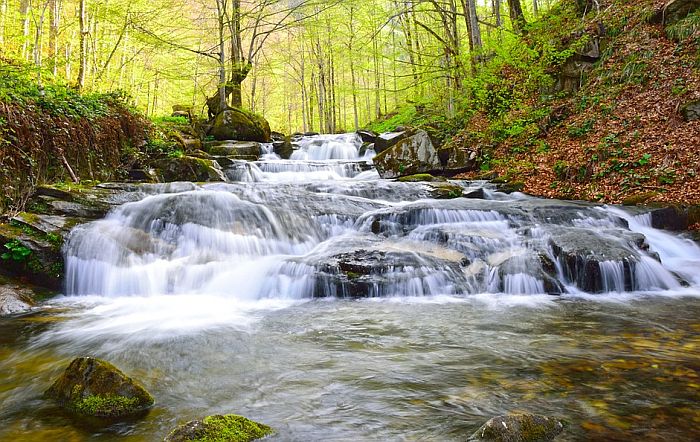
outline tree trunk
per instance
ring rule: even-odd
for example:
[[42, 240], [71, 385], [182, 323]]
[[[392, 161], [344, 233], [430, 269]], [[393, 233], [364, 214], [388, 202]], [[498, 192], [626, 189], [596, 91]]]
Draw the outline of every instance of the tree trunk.
[[80, 90], [84, 89], [87, 65], [87, 40], [88, 30], [86, 20], [86, 0], [80, 0], [79, 13], [79, 30], [80, 34], [79, 47], [79, 70], [77, 84], [77, 88]]
[[20, 7], [20, 13], [22, 20], [22, 33], [23, 37], [22, 44], [22, 58], [27, 60], [28, 56], [30, 28], [30, 13], [31, 4], [30, 0], [21, 0]]
[[509, 10], [512, 28], [513, 28], [513, 31], [519, 34], [523, 31], [524, 27], [527, 23], [521, 6], [520, 0], [508, 0]]

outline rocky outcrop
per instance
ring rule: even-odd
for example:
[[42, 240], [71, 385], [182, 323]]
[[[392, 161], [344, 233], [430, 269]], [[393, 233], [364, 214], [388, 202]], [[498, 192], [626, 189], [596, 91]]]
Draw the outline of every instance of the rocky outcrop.
[[412, 135], [397, 141], [394, 146], [385, 150], [376, 156], [373, 161], [379, 173], [382, 178], [392, 178], [423, 173], [451, 175], [464, 171], [476, 169], [477, 152], [455, 147], [438, 150], [433, 144], [426, 132], [422, 130], [418, 130]]
[[140, 413], [151, 407], [154, 403], [154, 399], [141, 384], [127, 376], [117, 368], [108, 362], [99, 359], [88, 357], [83, 357], [73, 360], [64, 372], [45, 393], [47, 397], [53, 399], [61, 406], [74, 413], [84, 416], [103, 418], [119, 418]]
[[169, 158], [156, 161], [153, 166], [157, 169], [157, 174], [162, 182], [188, 181], [197, 182], [217, 182], [226, 180], [218, 163], [213, 160], [185, 156], [178, 158]]
[[682, 106], [680, 110], [682, 116], [684, 120], [688, 122], [693, 121], [700, 120], [700, 100], [695, 100], [687, 103]]
[[552, 441], [563, 431], [564, 427], [561, 421], [544, 416], [531, 414], [509, 414], [491, 418], [468, 439], [471, 442], [483, 441], [494, 442], [545, 442]]
[[266, 142], [271, 142], [271, 133], [269, 123], [261, 116], [235, 108], [230, 108], [218, 114], [213, 121], [213, 125], [209, 131], [209, 135], [220, 141], [229, 140]]
[[212, 441], [241, 442], [245, 442], [257, 440], [273, 434], [274, 430], [270, 427], [263, 424], [258, 423], [239, 415], [227, 414], [229, 415], [217, 415], [205, 417], [204, 419], [190, 421], [180, 426], [171, 432], [164, 440], [166, 442]]
[[204, 149], [205, 152], [214, 157], [226, 157], [230, 159], [253, 161], [255, 161], [259, 158], [261, 151], [261, 146], [258, 142], [226, 140], [228, 141], [221, 141], [209, 142], [205, 144]]

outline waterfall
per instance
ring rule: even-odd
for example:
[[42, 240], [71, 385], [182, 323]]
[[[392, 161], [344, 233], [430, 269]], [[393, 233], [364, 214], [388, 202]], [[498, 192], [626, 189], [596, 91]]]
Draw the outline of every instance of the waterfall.
[[[230, 182], [221, 184], [153, 186], [140, 188], [141, 199], [115, 208], [102, 220], [75, 227], [65, 246], [67, 295], [130, 296], [220, 296], [238, 300], [297, 299], [325, 297], [465, 296], [487, 293], [516, 295], [643, 292], [657, 293], [682, 291], [684, 285], [700, 286], [700, 247], [691, 241], [651, 227], [649, 214], [633, 215], [620, 208], [601, 208], [591, 204], [536, 199], [520, 194], [509, 196], [487, 188], [482, 199], [433, 199], [427, 184], [383, 181], [358, 153], [361, 142], [355, 134], [303, 137], [292, 160], [275, 160], [272, 145], [264, 145], [265, 158], [255, 162], [235, 161], [225, 170]], [[470, 189], [487, 183], [459, 183]]]

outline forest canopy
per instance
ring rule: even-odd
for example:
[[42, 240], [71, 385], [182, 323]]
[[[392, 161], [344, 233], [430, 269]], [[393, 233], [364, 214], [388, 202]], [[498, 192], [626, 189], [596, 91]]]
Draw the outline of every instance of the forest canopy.
[[[410, 115], [425, 106], [438, 106], [447, 118], [460, 111], [460, 100], [493, 99], [485, 96], [490, 78], [501, 74], [487, 67], [494, 58], [550, 57], [542, 65], [570, 55], [555, 48], [537, 48], [546, 42], [522, 43], [530, 22], [557, 5], [554, 0], [369, 0], [365, 1], [339, 0], [0, 0], [0, 45], [3, 57], [31, 64], [39, 86], [49, 78], [89, 92], [123, 91], [148, 116], [169, 114], [174, 104], [193, 106], [195, 114], [206, 113], [205, 101], [223, 94], [233, 104], [264, 115], [278, 130], [332, 132], [355, 129], [401, 108]], [[548, 79], [535, 69], [531, 88]]]

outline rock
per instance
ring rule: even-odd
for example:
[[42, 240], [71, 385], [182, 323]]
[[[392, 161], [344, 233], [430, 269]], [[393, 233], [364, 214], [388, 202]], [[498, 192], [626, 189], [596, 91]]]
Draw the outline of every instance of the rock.
[[289, 159], [294, 151], [294, 147], [290, 137], [286, 137], [282, 140], [273, 141], [273, 151], [283, 159]]
[[680, 110], [682, 116], [684, 120], [688, 122], [693, 121], [700, 120], [700, 100], [696, 100], [689, 102], [682, 106]]
[[635, 251], [633, 246], [645, 248], [645, 239], [643, 235], [630, 232], [620, 236], [578, 228], [569, 228], [565, 229], [553, 228], [550, 243], [555, 256], [561, 264], [566, 278], [582, 290], [591, 293], [599, 293], [616, 289], [610, 286], [611, 281], [606, 281], [601, 266], [605, 263], [619, 264], [619, 269], [624, 286], [619, 288], [628, 291], [634, 290], [633, 281], [634, 264], [640, 261], [639, 253]]
[[208, 416], [201, 420], [194, 420], [180, 426], [171, 432], [164, 440], [165, 442], [208, 441], [233, 442], [247, 442], [263, 438], [274, 433], [274, 430], [268, 426], [258, 423], [238, 415], [229, 414], [227, 415], [220, 415]]
[[687, 210], [680, 207], [671, 206], [669, 207], [665, 207], [651, 210], [651, 224], [654, 228], [667, 230], [678, 231], [687, 230], [689, 226], [689, 215]]
[[411, 135], [413, 135], [405, 131], [396, 132], [384, 133], [377, 136], [374, 141], [374, 151], [378, 154], [397, 144], [400, 141]]
[[29, 290], [14, 286], [6, 285], [0, 285], [0, 316], [22, 313], [28, 311], [34, 304], [33, 293]]
[[363, 142], [363, 143], [360, 148], [358, 154], [360, 158], [364, 157], [367, 151], [370, 150], [374, 150], [374, 144], [372, 143]]
[[661, 20], [656, 20], [661, 22], [664, 26], [669, 26], [674, 24], [683, 19], [696, 10], [700, 9], [700, 0], [672, 0], [665, 4], [661, 14]]
[[45, 393], [46, 396], [57, 401], [61, 406], [79, 415], [104, 418], [119, 418], [140, 413], [151, 407], [154, 403], [153, 397], [147, 392], [143, 386], [127, 376], [111, 364], [105, 361], [90, 357], [81, 357], [73, 360], [65, 371]]
[[209, 135], [213, 136], [217, 140], [232, 140], [247, 141], [270, 142], [270, 127], [268, 122], [261, 116], [235, 108], [230, 108], [218, 114], [215, 119], [212, 127], [209, 131]]
[[558, 420], [544, 416], [529, 414], [509, 414], [491, 418], [469, 438], [470, 442], [482, 441], [499, 442], [546, 442], [551, 441], [562, 432], [564, 427], [562, 423]]
[[426, 183], [431, 189], [431, 194], [433, 198], [438, 199], [448, 199], [459, 198], [463, 196], [463, 188], [456, 184], [448, 182], [430, 182]]
[[64, 238], [61, 234], [43, 231], [28, 227], [12, 220], [10, 224], [0, 224], [0, 263], [4, 270], [15, 276], [25, 276], [40, 285], [57, 290], [61, 289], [63, 274], [63, 257], [61, 250]]
[[208, 142], [204, 147], [205, 152], [213, 156], [224, 156], [230, 159], [238, 159], [251, 161], [255, 161], [259, 158], [261, 151], [261, 145], [256, 142], [236, 141], [229, 140], [225, 141]]
[[424, 174], [418, 174], [399, 177], [398, 180], [400, 182], [444, 182], [448, 180], [443, 177], [436, 177], [432, 175], [426, 173]]
[[171, 114], [172, 117], [180, 117], [189, 118], [190, 116], [191, 115], [187, 112], [183, 111], [176, 111]]
[[284, 141], [287, 137], [283, 134], [279, 132], [271, 132], [270, 136], [270, 140], [273, 142], [278, 141]]
[[169, 158], [156, 161], [154, 165], [162, 182], [186, 181], [199, 182], [211, 182], [226, 181], [220, 166], [215, 161], [204, 159], [185, 156], [180, 158]]
[[436, 149], [427, 133], [421, 129], [414, 134], [400, 140], [392, 147], [383, 151], [374, 158], [374, 163], [379, 173], [382, 178], [396, 178], [402, 176], [427, 173], [432, 174], [453, 174], [463, 171], [475, 169], [477, 156], [476, 152], [454, 147], [440, 150]]
[[484, 190], [483, 188], [480, 188], [472, 190], [463, 193], [463, 197], [465, 198], [476, 199], [485, 199], [485, 195]]
[[158, 181], [156, 173], [151, 169], [131, 169], [128, 173], [129, 181], [134, 182], [154, 183]]
[[362, 139], [363, 143], [368, 143], [373, 144], [376, 140], [379, 135], [375, 132], [368, 130], [361, 129], [356, 132], [360, 137]]

